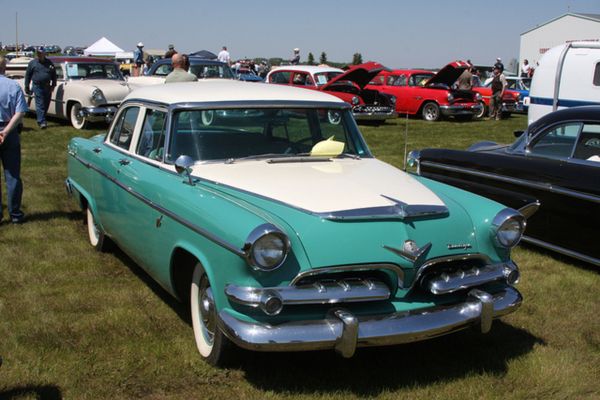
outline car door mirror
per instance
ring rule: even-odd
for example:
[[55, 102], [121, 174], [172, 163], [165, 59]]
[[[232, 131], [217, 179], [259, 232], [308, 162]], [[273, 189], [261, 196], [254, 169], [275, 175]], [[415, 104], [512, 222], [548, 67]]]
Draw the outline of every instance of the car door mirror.
[[194, 161], [190, 156], [186, 155], [180, 155], [175, 162], [175, 168], [177, 173], [181, 175], [185, 173], [188, 178], [188, 182], [191, 186], [195, 186], [194, 185], [191, 174]]

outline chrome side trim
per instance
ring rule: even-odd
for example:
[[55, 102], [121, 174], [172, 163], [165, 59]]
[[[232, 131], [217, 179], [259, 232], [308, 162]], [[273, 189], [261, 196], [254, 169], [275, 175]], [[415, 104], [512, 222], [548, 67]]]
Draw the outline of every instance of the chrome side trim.
[[600, 266], [600, 259], [593, 257], [571, 250], [567, 249], [563, 247], [557, 246], [541, 240], [526, 236], [523, 236], [522, 241], [538, 246], [543, 247], [556, 252], [569, 256], [594, 265], [596, 266]]
[[492, 179], [504, 182], [533, 188], [551, 192], [596, 203], [600, 203], [600, 196], [593, 195], [575, 191], [550, 184], [503, 176], [491, 173], [483, 172], [465, 168], [447, 165], [429, 161], [421, 161], [421, 166], [428, 166], [453, 172], [458, 172], [480, 177]]
[[298, 351], [335, 349], [346, 357], [352, 356], [356, 347], [363, 347], [393, 345], [424, 340], [461, 330], [477, 324], [483, 333], [488, 331], [492, 320], [516, 310], [522, 302], [522, 297], [518, 291], [511, 287], [507, 287], [494, 295], [481, 291], [471, 291], [463, 302], [408, 311], [376, 315], [356, 316], [346, 309], [332, 309], [324, 319], [285, 322], [278, 324], [272, 324], [247, 322], [237, 318], [226, 310], [220, 310], [218, 317], [218, 326], [225, 335], [238, 346], [249, 350], [260, 351]]
[[362, 264], [360, 265], [339, 266], [333, 267], [328, 267], [308, 270], [300, 273], [290, 281], [289, 286], [296, 286], [298, 282], [305, 278], [327, 274], [353, 271], [357, 272], [361, 271], [386, 270], [393, 272], [397, 278], [397, 283], [399, 288], [404, 288], [404, 272], [402, 268], [394, 264]]
[[244, 287], [231, 284], [226, 285], [225, 292], [230, 301], [255, 308], [261, 307], [266, 295], [274, 292], [281, 299], [283, 306], [314, 304], [330, 304], [386, 300], [390, 298], [391, 292], [386, 284], [377, 280], [361, 279], [343, 279], [338, 281], [334, 280], [325, 280], [306, 285], [273, 287]]
[[240, 257], [245, 259], [245, 252], [241, 249], [232, 244], [227, 241], [222, 239], [217, 236], [169, 210], [155, 203], [141, 194], [132, 189], [106, 173], [91, 163], [87, 162], [77, 155], [72, 155], [75, 159], [81, 163], [86, 167], [95, 171], [148, 206], [167, 216], [173, 220], [179, 223], [193, 231], [203, 236], [214, 243], [230, 251]]

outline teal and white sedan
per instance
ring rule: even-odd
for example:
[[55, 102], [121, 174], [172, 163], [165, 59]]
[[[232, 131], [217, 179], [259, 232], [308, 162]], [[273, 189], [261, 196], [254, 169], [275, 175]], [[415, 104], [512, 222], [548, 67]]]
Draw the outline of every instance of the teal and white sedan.
[[198, 352], [211, 364], [220, 365], [236, 346], [257, 351], [298, 351], [334, 349], [346, 358], [353, 355], [357, 347], [382, 346], [424, 340], [473, 326], [485, 333], [491, 329], [492, 320], [517, 309], [523, 298], [513, 286], [520, 276], [509, 250], [519, 242], [527, 221], [522, 213], [476, 195], [398, 169], [372, 157], [346, 102], [328, 94], [276, 85], [254, 85], [232, 81], [211, 81], [151, 86], [133, 92], [123, 101], [107, 134], [88, 139], [75, 137], [68, 145], [68, 190], [87, 214], [89, 241], [99, 251], [114, 242], [169, 292], [183, 302], [189, 302]]

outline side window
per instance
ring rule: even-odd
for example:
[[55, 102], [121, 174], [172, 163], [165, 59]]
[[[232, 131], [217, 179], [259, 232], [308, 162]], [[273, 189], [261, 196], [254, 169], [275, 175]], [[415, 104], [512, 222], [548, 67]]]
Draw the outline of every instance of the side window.
[[153, 75], [161, 76], [165, 76], [169, 74], [172, 70], [172, 66], [169, 64], [164, 64], [159, 66], [158, 66]]
[[383, 85], [384, 79], [385, 81], [385, 76], [376, 76], [376, 77], [372, 79], [369, 83], [369, 85], [373, 85], [378, 86]]
[[130, 107], [123, 111], [119, 116], [111, 135], [110, 142], [119, 147], [128, 150], [130, 145], [135, 127], [136, 122], [139, 112], [139, 107]]
[[142, 156], [157, 160], [162, 160], [165, 137], [165, 132], [166, 112], [152, 109], [147, 109], [144, 119], [136, 153]]
[[64, 76], [63, 72], [62, 65], [56, 65], [55, 68], [56, 73], [57, 77], [57, 80], [64, 80]]
[[269, 79], [270, 83], [283, 84], [289, 84], [289, 82], [291, 74], [289, 71], [282, 71], [280, 72], [276, 72], [272, 74], [271, 75]]
[[600, 162], [600, 124], [584, 124], [578, 139], [573, 156], [573, 158], [578, 159], [597, 162]]
[[593, 80], [593, 85], [596, 86], [600, 86], [600, 63], [597, 63], [595, 67], [594, 75]]
[[301, 72], [297, 72], [294, 74], [293, 83], [294, 85], [298, 85], [303, 86], [307, 85], [308, 74], [306, 73]]
[[392, 86], [406, 86], [406, 77], [405, 75], [401, 75], [397, 76], [391, 75], [392, 76], [388, 76], [387, 85]]
[[540, 138], [535, 141], [530, 151], [532, 155], [537, 155], [552, 158], [569, 158], [572, 154], [582, 123], [569, 123], [568, 124], [564, 124], [542, 133]]

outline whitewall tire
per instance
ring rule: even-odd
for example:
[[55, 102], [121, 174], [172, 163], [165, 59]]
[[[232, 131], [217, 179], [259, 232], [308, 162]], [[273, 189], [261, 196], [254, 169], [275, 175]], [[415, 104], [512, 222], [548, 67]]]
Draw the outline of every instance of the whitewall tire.
[[70, 108], [70, 115], [69, 113], [71, 123], [73, 127], [80, 130], [85, 128], [87, 124], [85, 117], [80, 116], [81, 104], [79, 103], [73, 103]]
[[106, 251], [109, 246], [109, 240], [101, 229], [98, 225], [92, 212], [88, 206], [86, 212], [86, 217], [89, 241], [92, 246], [98, 251]]

